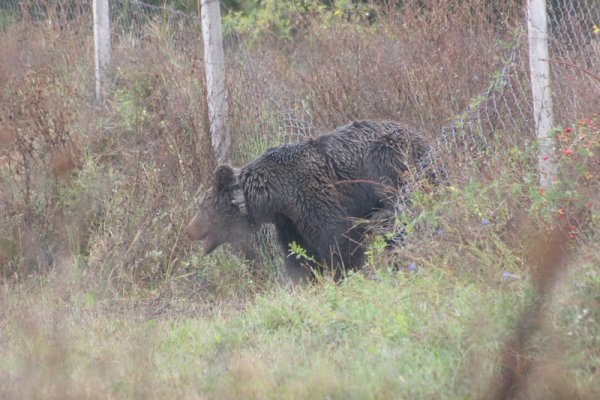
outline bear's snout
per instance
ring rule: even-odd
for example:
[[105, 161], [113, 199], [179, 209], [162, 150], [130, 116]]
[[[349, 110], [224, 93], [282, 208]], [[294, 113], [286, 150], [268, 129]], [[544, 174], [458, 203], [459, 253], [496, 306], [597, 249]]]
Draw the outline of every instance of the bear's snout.
[[196, 214], [187, 226], [184, 231], [185, 235], [191, 240], [201, 240], [206, 236], [208, 232], [203, 225], [204, 225], [201, 220], [200, 215]]
[[220, 245], [220, 241], [218, 240], [217, 236], [211, 233], [210, 225], [204, 217], [203, 219], [202, 213], [198, 212], [193, 218], [184, 230], [184, 233], [188, 239], [194, 241], [201, 240], [205, 255], [209, 254]]

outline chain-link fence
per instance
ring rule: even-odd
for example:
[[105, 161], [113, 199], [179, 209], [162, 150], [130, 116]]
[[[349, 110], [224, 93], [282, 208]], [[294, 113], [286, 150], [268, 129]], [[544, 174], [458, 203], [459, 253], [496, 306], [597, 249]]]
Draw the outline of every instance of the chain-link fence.
[[23, 0], [9, 0], [0, 2], [0, 27], [5, 27], [14, 22], [26, 22], [24, 23], [39, 22], [54, 23], [60, 25], [61, 29], [70, 30], [72, 23], [82, 18], [92, 21], [92, 0], [83, 0], [79, 1], [71, 0], [45, 1]]
[[597, 95], [600, 91], [600, 2], [592, 0], [569, 1], [565, 0], [553, 0], [549, 8], [549, 36], [551, 71], [551, 76], [555, 106], [556, 123], [565, 124], [584, 115], [590, 116], [598, 111]]
[[[555, 0], [548, 2], [550, 67], [554, 109], [554, 125], [568, 125], [585, 115], [590, 116], [598, 112], [598, 103], [593, 101], [600, 89], [600, 37], [598, 27], [600, 19], [600, 3], [592, 1]], [[527, 34], [524, 29], [517, 28], [514, 43], [507, 56], [505, 63], [474, 103], [465, 113], [461, 114], [451, 123], [442, 128], [440, 138], [441, 143], [448, 148], [458, 144], [475, 148], [488, 145], [490, 139], [498, 133], [513, 131], [534, 138], [533, 113], [527, 44]]]
[[199, 17], [166, 7], [157, 6], [133, 0], [118, 0], [110, 2], [111, 28], [111, 36], [120, 43], [130, 46], [143, 46], [145, 41], [151, 40], [152, 36], [169, 40], [174, 47], [181, 51], [191, 51], [197, 49], [201, 43], [201, 29]]
[[[441, 149], [452, 151], [459, 149], [466, 150], [476, 158], [497, 143], [502, 132], [519, 133], [506, 136], [509, 141], [521, 136], [533, 138], [533, 117], [529, 71], [525, 14], [512, 26], [505, 27], [500, 37], [504, 42], [492, 56], [502, 61], [488, 64], [487, 81], [479, 81], [479, 94], [470, 97], [466, 108], [452, 115], [443, 115], [444, 124], [423, 123], [427, 128], [438, 130], [439, 134], [433, 135]], [[593, 0], [550, 0], [548, 4], [551, 75], [556, 125], [567, 124], [583, 116], [597, 112], [597, 105], [593, 101], [600, 88], [600, 3]], [[226, 38], [226, 51], [230, 63], [240, 67], [227, 72], [232, 106], [231, 116], [234, 136], [249, 125], [240, 120], [238, 109], [253, 115], [252, 134], [278, 133], [277, 141], [295, 141], [299, 135], [305, 137], [330, 126], [323, 126], [324, 118], [315, 117], [317, 112], [297, 86], [290, 87], [285, 77], [277, 76], [268, 67], [270, 54], [257, 54], [233, 33]], [[152, 5], [133, 0], [116, 0], [110, 2], [111, 28], [113, 47], [124, 52], [140, 49], [157, 40], [198, 63], [202, 61], [200, 18], [171, 8]], [[78, 15], [91, 15], [91, 1], [76, 2], [43, 3], [27, 1], [6, 1], [0, 5], [0, 25], [23, 19], [40, 20], [50, 13], [68, 21]], [[370, 117], [368, 108], [361, 117]]]

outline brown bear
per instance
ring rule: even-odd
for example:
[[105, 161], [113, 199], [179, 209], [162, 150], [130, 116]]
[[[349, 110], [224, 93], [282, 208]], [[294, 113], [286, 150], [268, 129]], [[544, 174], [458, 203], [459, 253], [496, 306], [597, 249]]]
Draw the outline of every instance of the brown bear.
[[[218, 166], [215, 173], [214, 183], [199, 203], [197, 213], [185, 230], [189, 238], [203, 241], [204, 253], [208, 254], [222, 244], [243, 241], [263, 224], [270, 223], [275, 225], [280, 245], [286, 259], [286, 270], [294, 281], [310, 278], [312, 272], [326, 265], [331, 267], [337, 279], [341, 278], [345, 270], [360, 268], [364, 253], [363, 237], [367, 228], [361, 221], [367, 220], [374, 214], [391, 207], [395, 199], [390, 199], [390, 194], [404, 186], [404, 173], [409, 170], [416, 171], [430, 179], [434, 179], [429, 163], [430, 149], [425, 140], [416, 130], [396, 122], [364, 120], [351, 123], [315, 138], [271, 148], [255, 160], [238, 169], [225, 165]], [[308, 257], [289, 256], [292, 241], [302, 247]]]

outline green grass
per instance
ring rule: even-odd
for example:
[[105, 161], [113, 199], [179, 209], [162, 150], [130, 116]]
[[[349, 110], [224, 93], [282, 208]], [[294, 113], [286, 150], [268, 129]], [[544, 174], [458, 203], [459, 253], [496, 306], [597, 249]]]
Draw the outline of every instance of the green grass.
[[[484, 393], [498, 367], [499, 354], [520, 312], [531, 300], [533, 292], [527, 280], [517, 280], [509, 283], [493, 282], [486, 286], [466, 283], [438, 269], [410, 272], [380, 272], [368, 278], [355, 273], [338, 285], [329, 282], [294, 290], [275, 287], [260, 294], [252, 301], [195, 312], [191, 304], [180, 304], [181, 309], [156, 316], [126, 303], [119, 313], [118, 305], [96, 300], [91, 292], [80, 291], [64, 284], [81, 281], [82, 276], [56, 275], [28, 288], [3, 288], [3, 310], [10, 318], [3, 319], [0, 359], [0, 392], [3, 398], [82, 398], [178, 398], [309, 399], [472, 398]], [[600, 330], [598, 326], [597, 296], [600, 288], [598, 271], [589, 264], [578, 270], [576, 282], [563, 282], [564, 289], [551, 309], [550, 319], [557, 326], [540, 334], [539, 355], [558, 332], [568, 334], [562, 342], [562, 358], [570, 384], [582, 395], [596, 393], [600, 390], [592, 369], [599, 361]]]
[[[537, 183], [537, 152], [520, 123], [508, 124], [474, 154], [461, 150], [444, 159], [451, 184], [433, 187], [414, 185], [410, 207], [399, 207], [396, 220], [370, 238], [366, 268], [335, 284], [326, 276], [313, 285], [286, 287], [281, 255], [269, 230], [255, 240], [256, 260], [243, 262], [227, 245], [205, 257], [197, 244], [187, 243], [181, 233], [214, 172], [207, 117], [201, 50], [177, 51], [160, 25], [154, 25], [139, 47], [122, 42], [113, 48], [114, 87], [104, 108], [94, 103], [90, 18], [87, 13], [67, 24], [11, 24], [0, 14], [0, 48], [7, 49], [0, 62], [0, 131], [0, 323], [0, 399], [490, 399], [506, 356], [516, 349], [507, 345], [522, 339], [519, 355], [522, 399], [600, 399], [600, 217], [598, 213], [600, 135], [595, 97], [580, 96], [562, 117], [571, 126], [554, 130], [559, 170], [556, 184], [542, 192]], [[504, 36], [487, 18], [472, 22], [471, 1], [448, 13], [445, 2], [411, 13], [379, 18], [375, 26], [347, 20], [343, 13], [305, 14], [286, 6], [277, 10], [258, 32], [247, 31], [228, 52], [229, 128], [233, 135], [232, 162], [239, 167], [271, 146], [329, 129], [355, 118], [400, 118], [414, 122], [433, 139], [440, 125], [482, 100], [479, 96], [501, 55], [495, 50]], [[552, 248], [537, 245], [563, 228], [570, 255], [540, 313], [533, 313], [539, 294], [534, 285], [544, 277], [543, 258]], [[392, 232], [406, 235], [403, 245], [389, 249], [384, 239]], [[268, 15], [239, 16], [237, 30]], [[566, 81], [575, 88], [595, 87], [570, 75]], [[185, 37], [198, 46], [198, 32]], [[521, 7], [512, 9], [521, 25]]]

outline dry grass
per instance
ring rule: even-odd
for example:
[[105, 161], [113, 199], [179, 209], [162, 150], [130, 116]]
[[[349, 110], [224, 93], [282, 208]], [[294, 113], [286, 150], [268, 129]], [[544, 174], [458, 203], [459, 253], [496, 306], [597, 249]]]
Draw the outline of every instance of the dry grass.
[[[137, 35], [114, 38], [111, 95], [101, 107], [93, 102], [92, 41], [88, 11], [66, 15], [58, 7], [45, 19], [27, 18], [1, 29], [0, 95], [0, 398], [442, 398], [485, 397], [493, 383], [503, 347], [520, 317], [535, 302], [530, 255], [532, 244], [558, 226], [566, 227], [570, 245], [565, 274], [558, 279], [552, 298], [544, 305], [526, 350], [516, 349], [528, 368], [519, 387], [523, 397], [546, 398], [550, 395], [595, 399], [598, 388], [598, 265], [598, 122], [593, 77], [566, 65], [554, 72], [567, 78], [558, 83], [560, 120], [577, 131], [570, 137], [557, 136], [561, 169], [559, 185], [542, 195], [536, 183], [535, 146], [527, 137], [529, 122], [503, 112], [519, 104], [513, 97], [491, 112], [498, 131], [476, 150], [466, 145], [438, 153], [450, 179], [442, 188], [414, 186], [411, 210], [399, 208], [389, 230], [407, 233], [403, 246], [389, 250], [381, 238], [372, 238], [367, 273], [352, 275], [340, 286], [325, 282], [293, 292], [279, 287], [281, 260], [269, 253], [269, 236], [262, 237], [264, 257], [249, 263], [224, 250], [205, 258], [180, 233], [215, 166], [209, 144], [202, 59], [196, 31], [184, 24], [178, 27], [178, 42], [158, 19], [139, 28]], [[403, 119], [419, 127], [434, 142], [441, 127], [481, 101], [478, 97], [494, 82], [523, 11], [519, 1], [483, 6], [478, 2], [414, 2], [378, 10], [376, 24], [326, 13], [303, 19], [292, 37], [238, 35], [228, 49], [229, 127], [234, 137], [233, 162], [241, 165], [272, 145], [314, 135], [355, 118]], [[507, 81], [521, 83], [522, 57]], [[512, 94], [526, 97], [527, 88], [512, 87]], [[578, 156], [563, 156], [567, 146]]]

